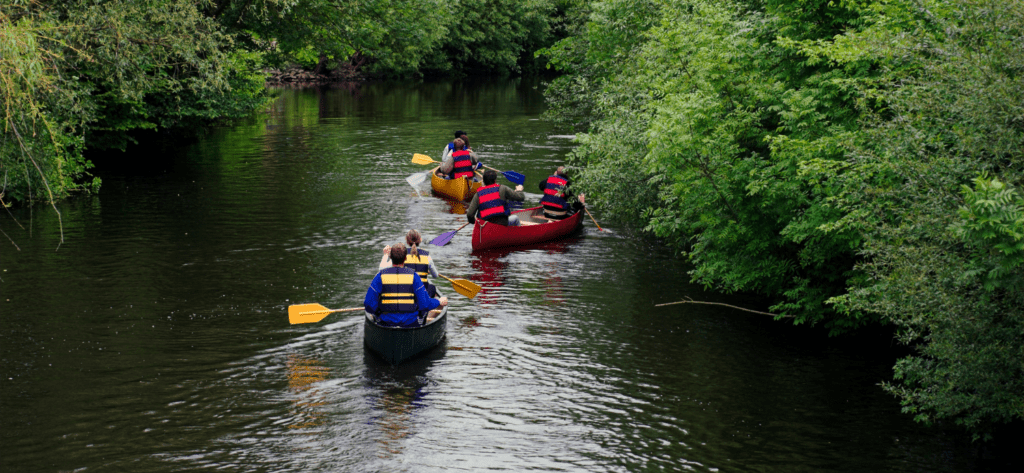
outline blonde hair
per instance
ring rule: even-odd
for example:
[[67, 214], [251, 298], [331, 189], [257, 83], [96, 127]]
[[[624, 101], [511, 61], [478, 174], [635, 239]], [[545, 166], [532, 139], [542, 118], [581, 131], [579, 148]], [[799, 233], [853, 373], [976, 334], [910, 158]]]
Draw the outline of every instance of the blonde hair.
[[415, 229], [411, 229], [407, 234], [405, 238], [407, 244], [410, 245], [412, 255], [418, 258], [418, 245], [422, 243], [422, 238], [420, 232]]

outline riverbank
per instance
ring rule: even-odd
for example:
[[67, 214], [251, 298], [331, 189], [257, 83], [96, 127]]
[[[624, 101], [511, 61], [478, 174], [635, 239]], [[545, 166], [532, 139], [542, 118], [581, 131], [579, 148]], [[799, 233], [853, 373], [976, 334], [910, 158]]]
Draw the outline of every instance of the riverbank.
[[287, 85], [313, 85], [337, 82], [345, 82], [361, 80], [365, 79], [364, 75], [360, 73], [355, 67], [348, 65], [342, 65], [323, 74], [310, 71], [298, 66], [291, 66], [283, 68], [270, 68], [262, 70], [267, 76], [265, 82], [268, 86]]

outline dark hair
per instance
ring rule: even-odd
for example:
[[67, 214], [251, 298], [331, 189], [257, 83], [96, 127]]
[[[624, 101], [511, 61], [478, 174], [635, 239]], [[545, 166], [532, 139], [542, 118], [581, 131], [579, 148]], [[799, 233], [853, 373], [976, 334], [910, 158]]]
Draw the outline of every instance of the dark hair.
[[453, 142], [455, 150], [463, 150], [465, 147], [465, 142], [460, 138], [456, 138]]
[[454, 132], [454, 137], [457, 138], [458, 138], [462, 136], [466, 133], [460, 130]]
[[493, 170], [487, 169], [483, 174], [483, 181], [484, 185], [491, 185], [495, 183], [497, 178], [497, 173]]
[[410, 245], [411, 249], [411, 254], [416, 257], [419, 257], [418, 250], [418, 246], [422, 241], [421, 233], [414, 229], [411, 229], [407, 234], [405, 238], [406, 239], [406, 243]]
[[404, 264], [406, 257], [406, 250], [405, 246], [401, 242], [391, 246], [390, 255], [391, 260], [393, 265], [396, 264]]
[[467, 135], [463, 134], [459, 138], [463, 141], [465, 150], [470, 148], [469, 140]]

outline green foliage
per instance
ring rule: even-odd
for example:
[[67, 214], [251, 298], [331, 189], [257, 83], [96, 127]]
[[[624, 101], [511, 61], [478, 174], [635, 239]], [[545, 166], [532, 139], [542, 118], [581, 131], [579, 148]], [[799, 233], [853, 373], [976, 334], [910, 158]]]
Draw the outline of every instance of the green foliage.
[[248, 48], [265, 53], [272, 64], [295, 63], [312, 67], [328, 61], [361, 65], [368, 60], [367, 68], [372, 72], [404, 74], [417, 70], [426, 57], [438, 46], [445, 33], [445, 19], [450, 16], [451, 3], [444, 0], [374, 0], [357, 2], [332, 0], [297, 1], [293, 0], [260, 0], [256, 1], [224, 1], [211, 14], [230, 30], [237, 32]]
[[[852, 229], [838, 224], [843, 213], [825, 203], [837, 192], [835, 181], [817, 173], [835, 173], [843, 157], [842, 143], [855, 128], [859, 116], [857, 82], [871, 76], [869, 63], [833, 67], [799, 52], [794, 39], [787, 42], [775, 39], [807, 17], [781, 19], [739, 4], [695, 0], [668, 5], [652, 2], [624, 0], [593, 3], [582, 35], [567, 39], [544, 51], [554, 66], [573, 73], [556, 80], [548, 92], [553, 112], [548, 116], [589, 130], [575, 156], [578, 164], [601, 171], [583, 171], [581, 183], [604, 206], [607, 201], [613, 214], [669, 241], [695, 263], [692, 279], [722, 291], [755, 291], [781, 297], [774, 309], [793, 316], [796, 322], [824, 322], [836, 332], [863, 324], [867, 319], [860, 312], [838, 317], [823, 302], [842, 291], [849, 278], [857, 276], [852, 267], [861, 237]], [[623, 181], [619, 186], [597, 181], [600, 175]]]
[[[952, 419], [983, 437], [993, 423], [1022, 418], [1022, 359], [1024, 294], [1022, 204], [1015, 187], [1024, 183], [1024, 49], [1024, 3], [992, 0], [736, 1], [691, 0], [669, 4], [628, 0], [606, 0], [577, 10], [580, 20], [572, 35], [543, 51], [552, 66], [566, 72], [547, 89], [552, 118], [582, 131], [573, 160], [581, 169], [579, 185], [608, 212], [662, 238], [693, 261], [692, 279], [721, 291], [758, 291], [778, 301], [772, 311], [794, 316], [795, 323], [823, 323], [835, 334], [880, 319], [899, 326], [902, 340], [915, 346], [918, 353], [898, 362], [895, 382], [886, 386], [921, 421]], [[964, 184], [986, 173], [964, 192]]]
[[5, 5], [0, 23], [3, 34], [0, 80], [4, 85], [5, 125], [0, 157], [5, 177], [3, 193], [14, 201], [42, 197], [54, 201], [73, 191], [95, 189], [100, 183], [94, 178], [89, 186], [80, 186], [91, 166], [81, 155], [85, 148], [124, 148], [134, 130], [201, 126], [219, 118], [244, 116], [265, 100], [260, 55], [235, 49], [233, 38], [214, 20], [204, 15], [200, 8], [205, 2], [185, 0], [157, 0], [139, 1], [113, 0], [93, 2], [17, 3]]
[[551, 0], [461, 0], [451, 5], [449, 14], [442, 18], [435, 27], [443, 29], [440, 47], [432, 53], [423, 67], [424, 72], [439, 73], [471, 74], [490, 73], [520, 73], [524, 68], [533, 69], [533, 52], [550, 43], [552, 21], [556, 14], [556, 2]]
[[1024, 198], [1013, 189], [996, 179], [990, 180], [983, 176], [975, 179], [975, 189], [963, 185], [964, 205], [958, 210], [962, 220], [953, 225], [953, 232], [975, 251], [971, 266], [981, 269], [984, 289], [991, 291], [997, 289], [1024, 290], [1024, 281], [1013, 272], [1024, 262]]

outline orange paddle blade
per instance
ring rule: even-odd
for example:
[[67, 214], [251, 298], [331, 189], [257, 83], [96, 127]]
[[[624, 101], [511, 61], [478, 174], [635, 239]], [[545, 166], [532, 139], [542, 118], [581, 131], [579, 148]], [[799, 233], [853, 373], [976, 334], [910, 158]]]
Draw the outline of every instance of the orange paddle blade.
[[471, 281], [464, 279], [452, 279], [442, 275], [440, 276], [451, 282], [454, 290], [458, 293], [470, 299], [474, 298], [481, 290], [481, 286], [476, 284]]
[[423, 165], [428, 164], [439, 163], [428, 156], [423, 154], [417, 153], [413, 155], [412, 162], [416, 164], [420, 164]]
[[364, 310], [363, 308], [335, 309], [329, 309], [319, 304], [314, 303], [293, 305], [288, 307], [289, 321], [292, 324], [315, 323], [320, 321], [332, 313], [341, 312]]

